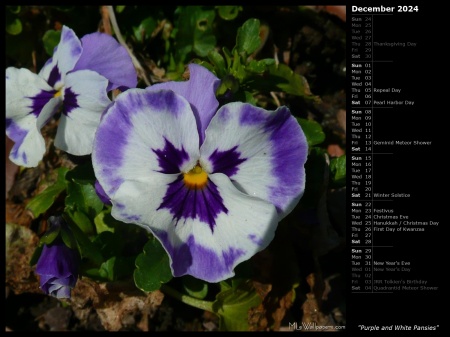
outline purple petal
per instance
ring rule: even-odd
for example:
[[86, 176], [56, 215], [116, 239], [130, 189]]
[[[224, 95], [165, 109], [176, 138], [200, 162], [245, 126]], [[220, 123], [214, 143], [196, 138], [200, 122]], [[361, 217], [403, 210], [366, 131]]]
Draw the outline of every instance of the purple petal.
[[219, 104], [216, 98], [215, 93], [221, 81], [212, 73], [204, 67], [196, 64], [189, 64], [190, 77], [188, 81], [175, 82], [175, 81], [160, 83], [154, 85], [146, 88], [149, 91], [154, 91], [162, 89], [169, 89], [182, 96], [191, 104], [196, 120], [201, 145], [204, 141], [206, 129], [217, 110]]
[[137, 74], [130, 56], [125, 48], [118, 43], [114, 38], [106, 34], [98, 32], [86, 35], [81, 39], [83, 51], [74, 69], [75, 71], [85, 69], [92, 70], [107, 78], [110, 82], [107, 89], [108, 91], [123, 86], [129, 88], [134, 88], [137, 84]]
[[111, 205], [111, 202], [109, 197], [106, 193], [103, 188], [98, 181], [97, 179], [94, 186], [97, 194], [100, 199], [104, 204]]
[[42, 252], [36, 267], [36, 271], [39, 275], [48, 276], [59, 278], [66, 278], [72, 276], [77, 275], [78, 271], [79, 259], [77, 252], [71, 249], [61, 242], [56, 242], [50, 246], [44, 245]]

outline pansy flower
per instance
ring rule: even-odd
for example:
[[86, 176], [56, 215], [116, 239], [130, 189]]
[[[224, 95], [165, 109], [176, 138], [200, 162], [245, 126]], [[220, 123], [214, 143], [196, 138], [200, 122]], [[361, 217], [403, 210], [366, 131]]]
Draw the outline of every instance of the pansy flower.
[[98, 32], [86, 35], [80, 40], [70, 28], [63, 25], [60, 42], [54, 50], [53, 57], [49, 59], [37, 75], [27, 69], [10, 67], [6, 69], [6, 135], [16, 143], [10, 153], [10, 160], [20, 166], [31, 167], [37, 166], [45, 152], [45, 142], [40, 130], [60, 108], [62, 110], [55, 140], [55, 146], [73, 155], [86, 155], [91, 153], [94, 134], [99, 123], [101, 114], [111, 102], [107, 95], [108, 91], [119, 87], [124, 88], [135, 87], [137, 83], [137, 76], [130, 57], [125, 49], [111, 36]]
[[307, 143], [303, 131], [286, 106], [272, 112], [243, 102], [228, 103], [219, 108], [215, 93], [220, 81], [208, 70], [200, 65], [189, 64], [189, 81], [160, 83], [144, 89], [131, 89], [121, 94], [105, 113], [95, 135], [92, 157], [96, 177], [112, 204], [112, 217], [127, 223], [133, 223], [148, 229], [158, 238], [169, 255], [172, 273], [176, 277], [188, 274], [209, 282], [217, 282], [232, 277], [236, 266], [267, 246], [273, 238], [278, 222], [294, 208], [302, 196], [305, 185], [304, 165], [307, 157]]
[[[57, 237], [50, 245], [44, 244], [42, 251], [36, 266], [36, 272], [39, 276], [40, 283], [40, 287], [45, 293], [57, 298], [71, 298], [71, 291], [77, 283], [80, 258], [77, 250], [72, 249], [65, 245], [61, 237]], [[53, 216], [48, 219], [52, 230], [58, 230], [67, 226], [65, 222], [61, 216]]]

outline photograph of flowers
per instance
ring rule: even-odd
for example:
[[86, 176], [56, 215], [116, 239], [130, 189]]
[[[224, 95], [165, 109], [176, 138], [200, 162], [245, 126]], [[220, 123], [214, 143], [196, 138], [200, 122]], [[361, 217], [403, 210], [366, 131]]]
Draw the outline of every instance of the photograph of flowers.
[[5, 86], [6, 168], [6, 331], [282, 331], [316, 329], [335, 331], [346, 328], [346, 90], [346, 6], [6, 6], [6, 79]]

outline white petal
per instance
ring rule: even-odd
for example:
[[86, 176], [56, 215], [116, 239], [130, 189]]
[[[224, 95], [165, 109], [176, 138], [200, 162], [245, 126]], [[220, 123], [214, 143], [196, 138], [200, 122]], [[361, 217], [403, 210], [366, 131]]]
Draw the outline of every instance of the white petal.
[[113, 105], [106, 110], [95, 136], [93, 154], [93, 163], [96, 176], [106, 193], [114, 202], [114, 193], [121, 183], [128, 180], [134, 180], [138, 177], [147, 177], [162, 172], [168, 174], [175, 174], [188, 171], [194, 167], [199, 157], [199, 139], [194, 116], [189, 104], [185, 99], [171, 91], [165, 90], [154, 92], [149, 92], [143, 89], [130, 89], [119, 95]]
[[61, 101], [61, 98], [53, 98], [53, 89], [47, 85], [45, 81], [37, 75], [26, 69], [7, 68], [6, 73], [6, 133], [15, 143], [10, 153], [9, 159], [16, 164], [26, 167], [36, 167], [45, 153], [45, 143], [40, 131], [42, 127], [54, 114], [58, 108]]
[[73, 69], [76, 63], [80, 57], [82, 52], [82, 47], [80, 41], [73, 30], [63, 25], [60, 41], [54, 51], [53, 57], [49, 59], [39, 73], [39, 76], [43, 77], [51, 86], [58, 90], [64, 85], [66, 74]]
[[244, 103], [236, 102], [227, 104], [221, 107], [210, 123], [206, 131], [206, 138], [201, 148], [201, 165], [209, 172], [220, 172], [226, 174], [241, 191], [269, 202], [276, 206], [280, 219], [287, 215], [297, 204], [304, 192], [305, 180], [305, 173], [304, 166], [308, 152], [306, 139], [298, 123], [285, 106], [273, 111], [269, 111]]
[[64, 89], [64, 97], [63, 114], [61, 115], [55, 140], [55, 146], [73, 155], [87, 155], [92, 153], [92, 149], [94, 136], [101, 119], [101, 115], [111, 102], [107, 95], [106, 88], [108, 84], [108, 80], [97, 73], [89, 70], [81, 70], [67, 75]]

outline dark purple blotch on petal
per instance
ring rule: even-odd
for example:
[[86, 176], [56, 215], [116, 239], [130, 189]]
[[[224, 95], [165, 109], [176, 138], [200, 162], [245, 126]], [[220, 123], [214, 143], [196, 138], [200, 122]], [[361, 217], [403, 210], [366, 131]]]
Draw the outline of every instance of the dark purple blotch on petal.
[[51, 71], [47, 82], [51, 87], [54, 87], [57, 82], [61, 80], [61, 74], [57, 65], [55, 65]]
[[79, 107], [77, 100], [77, 96], [79, 96], [80, 95], [75, 93], [70, 89], [72, 88], [65, 88], [64, 97], [63, 113], [67, 116], [68, 116], [71, 111]]
[[43, 108], [54, 96], [56, 92], [57, 91], [52, 91], [50, 92], [42, 90], [40, 93], [33, 97], [28, 97], [32, 102], [31, 106], [28, 107], [32, 109], [31, 110], [30, 114], [34, 114], [37, 118], [41, 112]]
[[220, 213], [224, 212], [226, 214], [228, 213], [228, 209], [224, 206], [223, 200], [216, 185], [209, 179], [207, 183], [204, 187], [196, 189], [187, 188], [183, 180], [183, 175], [181, 175], [173, 182], [168, 185], [168, 188], [161, 204], [157, 210], [164, 209], [164, 208], [168, 209], [178, 223], [182, 219], [198, 219], [209, 226], [213, 233], [216, 223], [216, 219]]
[[247, 160], [246, 158], [240, 158], [241, 153], [236, 150], [237, 146], [225, 151], [220, 151], [217, 149], [210, 155], [209, 159], [211, 162], [213, 167], [212, 169], [212, 173], [223, 173], [230, 177], [231, 177], [238, 172], [239, 168], [238, 166], [243, 162]]
[[177, 149], [171, 142], [164, 138], [165, 142], [164, 148], [159, 150], [151, 149], [156, 154], [158, 158], [158, 162], [161, 169], [159, 172], [167, 174], [173, 174], [181, 172], [181, 166], [183, 162], [189, 160], [189, 156], [182, 146], [181, 150]]

